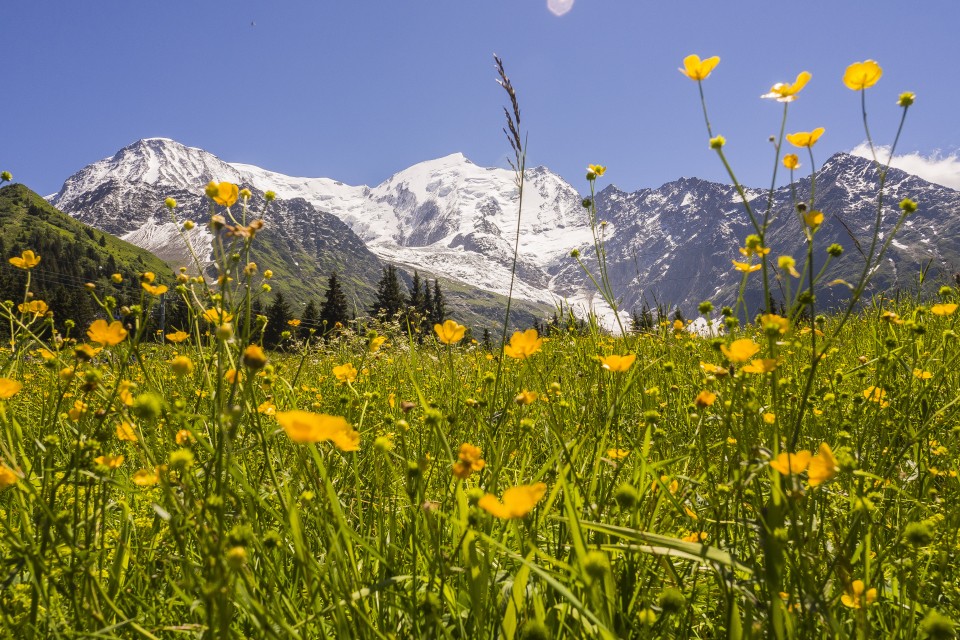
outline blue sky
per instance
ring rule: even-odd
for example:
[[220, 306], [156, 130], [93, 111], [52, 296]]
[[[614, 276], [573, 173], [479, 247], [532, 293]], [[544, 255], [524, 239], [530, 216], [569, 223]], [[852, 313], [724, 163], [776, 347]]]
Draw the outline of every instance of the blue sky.
[[725, 179], [716, 156], [708, 150], [695, 84], [676, 72], [685, 54], [720, 55], [722, 62], [705, 84], [715, 130], [728, 138], [727, 150], [742, 182], [759, 186], [768, 183], [772, 152], [767, 139], [779, 127], [780, 104], [758, 99], [776, 81], [792, 81], [800, 70], [810, 70], [814, 78], [791, 108], [789, 130], [827, 129], [816, 148], [818, 161], [863, 142], [858, 97], [840, 82], [848, 63], [873, 57], [884, 67], [884, 78], [867, 95], [876, 141], [890, 141], [898, 118], [897, 94], [908, 89], [918, 94], [900, 147], [924, 167], [929, 155], [940, 154], [937, 169], [952, 175], [960, 142], [955, 28], [960, 22], [960, 4], [954, 0], [809, 0], [803, 3], [748, 0], [647, 2], [636, 0], [577, 0], [563, 17], [549, 12], [545, 0], [318, 0], [250, 1], [10, 0], [0, 11], [0, 49], [4, 88], [0, 111], [0, 167], [42, 194], [54, 192], [68, 175], [142, 137], [164, 136], [206, 149], [228, 161], [250, 163], [292, 175], [327, 176], [353, 184], [375, 184], [416, 162], [460, 151], [479, 164], [505, 166], [508, 148], [500, 130], [505, 96], [495, 82], [492, 53], [501, 54], [520, 97], [524, 127], [529, 133], [529, 165], [546, 165], [583, 190], [586, 163], [607, 164], [607, 179], [625, 189], [659, 185], [682, 176]]

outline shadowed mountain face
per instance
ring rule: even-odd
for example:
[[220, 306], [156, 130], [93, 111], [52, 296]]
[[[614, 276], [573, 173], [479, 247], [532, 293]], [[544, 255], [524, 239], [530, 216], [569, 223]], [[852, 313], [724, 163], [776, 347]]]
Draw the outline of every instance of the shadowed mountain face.
[[[296, 295], [315, 291], [332, 267], [353, 278], [359, 297], [367, 299], [385, 261], [456, 285], [464, 310], [471, 307], [471, 289], [486, 305], [508, 292], [517, 230], [517, 184], [512, 171], [477, 166], [459, 153], [412, 166], [373, 187], [347, 185], [332, 179], [292, 177], [248, 165], [226, 163], [206, 152], [162, 138], [139, 141], [71, 176], [52, 202], [80, 220], [148, 249], [174, 264], [188, 263], [181, 239], [161, 202], [169, 195], [179, 200], [178, 218], [206, 222], [209, 214], [201, 189], [210, 180], [235, 182], [253, 190], [252, 209], [262, 211], [263, 191], [274, 190], [279, 197], [266, 212], [263, 239], [264, 264], [279, 265]], [[596, 197], [610, 278], [623, 310], [637, 309], [645, 302], [681, 307], [689, 316], [702, 299], [729, 305], [736, 299], [742, 276], [731, 263], [752, 227], [739, 194], [730, 186], [687, 177], [658, 187], [629, 193], [608, 185]], [[826, 217], [817, 236], [814, 267], [822, 267], [828, 244], [839, 243], [846, 253], [829, 265], [826, 280], [856, 281], [863, 269], [877, 213], [877, 173], [868, 160], [839, 153], [828, 160], [814, 176], [774, 191], [747, 189], [746, 196], [758, 218], [768, 213], [772, 222], [767, 240], [774, 256], [793, 255], [801, 269], [805, 253], [803, 229], [794, 207], [794, 198], [805, 199], [816, 188], [816, 206]], [[562, 301], [610, 316], [597, 297], [592, 283], [569, 253], [577, 248], [590, 268], [596, 270], [589, 216], [576, 189], [542, 166], [526, 171], [514, 295], [536, 314]], [[960, 267], [960, 248], [955, 231], [960, 210], [960, 193], [893, 169], [888, 176], [881, 218], [882, 238], [888, 238], [898, 214], [896, 203], [907, 196], [919, 202], [919, 211], [909, 218], [878, 267], [872, 291], [912, 287], [921, 264], [930, 263], [935, 273], [951, 274]], [[818, 308], [837, 305], [849, 291], [842, 284], [818, 292]], [[760, 274], [749, 275], [746, 291], [749, 310], [761, 305]], [[209, 261], [209, 236], [199, 223], [192, 235]], [[774, 282], [773, 298], [782, 297], [781, 284]]]

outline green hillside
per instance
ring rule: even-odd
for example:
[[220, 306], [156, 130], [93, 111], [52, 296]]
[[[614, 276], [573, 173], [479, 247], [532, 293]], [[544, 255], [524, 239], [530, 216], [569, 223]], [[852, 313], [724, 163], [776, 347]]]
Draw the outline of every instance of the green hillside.
[[[159, 281], [171, 282], [173, 273], [164, 262], [152, 254], [115, 237], [82, 224], [51, 206], [40, 196], [23, 185], [15, 184], [0, 188], [0, 300], [22, 301], [27, 273], [9, 264], [9, 258], [20, 255], [24, 250], [32, 250], [41, 257], [40, 264], [31, 271], [31, 290], [37, 298], [48, 302], [58, 327], [69, 317], [82, 326], [102, 314], [86, 289], [86, 283], [95, 283], [98, 294], [114, 296], [120, 305], [138, 303], [141, 293], [138, 276], [145, 271], [155, 272]], [[124, 280], [119, 284], [113, 283], [110, 276], [115, 273], [121, 274]]]

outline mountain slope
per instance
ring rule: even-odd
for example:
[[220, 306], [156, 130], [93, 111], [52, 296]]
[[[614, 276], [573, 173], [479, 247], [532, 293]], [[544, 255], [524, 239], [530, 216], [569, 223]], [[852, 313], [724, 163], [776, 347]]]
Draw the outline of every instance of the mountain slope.
[[[14, 184], [0, 188], [0, 300], [23, 301], [26, 272], [11, 265], [7, 260], [29, 249], [40, 255], [41, 261], [31, 272], [31, 290], [37, 298], [49, 303], [59, 328], [68, 317], [82, 327], [103, 313], [96, 306], [85, 287], [85, 283], [94, 283], [99, 297], [114, 296], [120, 306], [138, 303], [142, 292], [139, 283], [139, 274], [148, 271], [154, 272], [160, 281], [171, 283], [173, 274], [165, 263], [145, 250], [76, 221], [53, 207], [41, 197], [22, 185]], [[109, 279], [115, 272], [123, 275], [123, 283], [117, 284]]]
[[[494, 319], [492, 308], [509, 291], [517, 229], [517, 185], [512, 171], [477, 166], [459, 153], [411, 166], [375, 186], [351, 186], [332, 179], [291, 177], [246, 164], [229, 164], [204, 151], [163, 139], [141, 140], [71, 176], [53, 201], [75, 217], [155, 251], [174, 265], [188, 259], [160, 202], [169, 195], [182, 202], [177, 215], [203, 222], [209, 217], [199, 188], [209, 180], [229, 180], [253, 189], [256, 210], [266, 189], [280, 196], [267, 217], [264, 266], [275, 264], [297, 298], [316, 292], [331, 267], [354, 279], [358, 302], [368, 300], [382, 261], [441, 280], [460, 293], [461, 310]], [[596, 198], [610, 277], [624, 313], [648, 303], [682, 308], [689, 316], [701, 300], [709, 299], [719, 306], [735, 301], [743, 275], [730, 264], [747, 235], [754, 232], [734, 187], [686, 177], [658, 187], [628, 193], [607, 185]], [[526, 171], [514, 296], [529, 314], [546, 315], [563, 300], [583, 313], [592, 308], [612, 322], [612, 315], [599, 301], [594, 285], [570, 254], [575, 248], [595, 275], [596, 265], [588, 214], [576, 189], [542, 166]], [[956, 271], [960, 249], [955, 232], [959, 193], [893, 169], [888, 179], [883, 233], [888, 235], [897, 213], [891, 206], [906, 196], [920, 200], [920, 209], [907, 223], [878, 271], [873, 293], [889, 287], [911, 287], [918, 265], [931, 259], [935, 274]], [[825, 162], [815, 177], [817, 205], [827, 216], [817, 238], [816, 267], [823, 263], [826, 246], [837, 241], [847, 249], [844, 256], [830, 265], [827, 279], [857, 280], [867, 251], [876, 210], [876, 174], [868, 160], [839, 153]], [[767, 240], [775, 255], [794, 255], [801, 267], [805, 238], [793, 204], [793, 189], [801, 199], [814, 187], [809, 177], [773, 192], [770, 207], [773, 223]], [[761, 306], [760, 275], [751, 274], [745, 287], [749, 310]], [[820, 291], [818, 309], [836, 305], [847, 295], [843, 287]], [[767, 191], [747, 189], [747, 198], [761, 214], [767, 207]], [[194, 232], [198, 245], [209, 246], [209, 236], [200, 224]], [[774, 297], [783, 295], [776, 282]]]

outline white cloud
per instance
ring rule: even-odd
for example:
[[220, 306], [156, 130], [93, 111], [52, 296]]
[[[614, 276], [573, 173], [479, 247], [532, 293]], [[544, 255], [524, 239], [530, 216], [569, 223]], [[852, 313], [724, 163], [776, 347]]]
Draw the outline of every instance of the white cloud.
[[547, 0], [548, 9], [557, 16], [562, 16], [571, 10], [575, 0]]
[[[895, 155], [891, 164], [894, 167], [918, 176], [930, 182], [954, 189], [960, 190], [960, 155], [956, 152], [945, 155], [939, 151], [926, 156], [919, 153], [911, 153]], [[849, 152], [850, 154], [870, 159], [871, 155], [869, 145], [863, 142]], [[886, 162], [890, 151], [889, 145], [876, 147], [877, 157], [881, 162]]]

